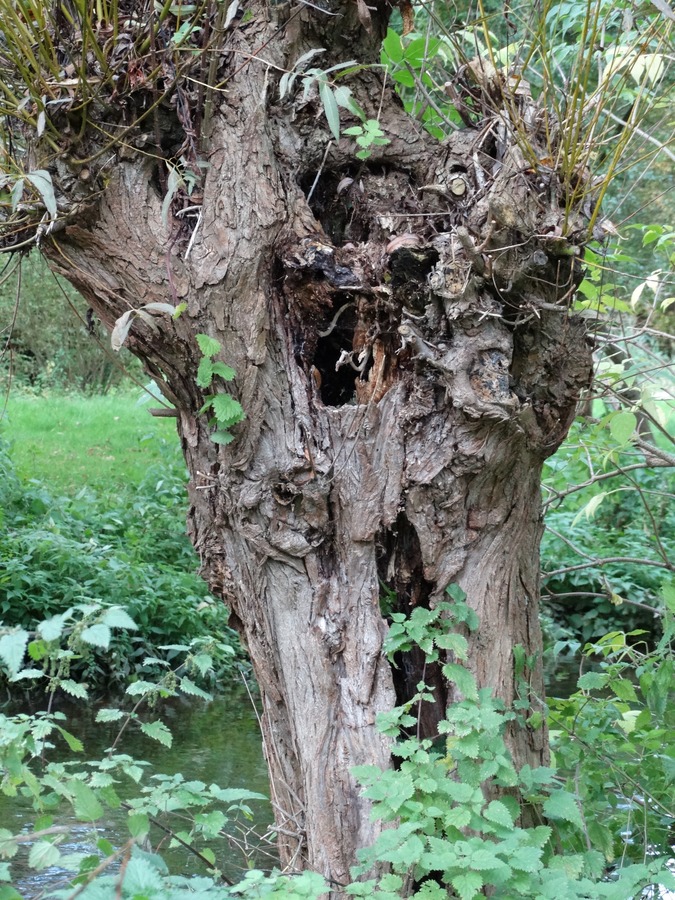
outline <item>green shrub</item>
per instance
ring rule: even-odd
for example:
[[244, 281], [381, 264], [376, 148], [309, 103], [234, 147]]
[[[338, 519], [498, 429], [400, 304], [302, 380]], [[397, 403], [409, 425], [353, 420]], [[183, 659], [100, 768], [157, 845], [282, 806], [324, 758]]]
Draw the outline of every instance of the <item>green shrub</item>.
[[0, 492], [0, 512], [4, 525], [0, 538], [0, 620], [5, 628], [22, 628], [32, 633], [38, 621], [61, 614], [73, 607], [94, 603], [125, 608], [139, 629], [114, 635], [108, 655], [92, 653], [72, 664], [74, 673], [101, 691], [120, 686], [144, 671], [146, 657], [172, 658], [176, 651], [161, 651], [163, 645], [184, 645], [197, 638], [217, 638], [221, 648], [216, 658], [215, 678], [230, 678], [243, 656], [236, 634], [227, 627], [228, 613], [223, 603], [212, 597], [196, 573], [197, 559], [184, 532], [185, 472], [176, 454], [167, 449], [162, 465], [149, 470], [142, 483], [111, 500], [84, 489], [74, 498], [52, 497], [44, 486], [35, 482], [23, 487], [15, 476], [5, 450], [0, 449], [0, 471], [4, 475]]

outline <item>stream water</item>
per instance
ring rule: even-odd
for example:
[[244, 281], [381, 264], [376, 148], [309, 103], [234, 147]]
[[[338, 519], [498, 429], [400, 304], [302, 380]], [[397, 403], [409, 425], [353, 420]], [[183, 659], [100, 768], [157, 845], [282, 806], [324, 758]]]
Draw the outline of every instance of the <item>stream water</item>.
[[[117, 751], [151, 763], [151, 773], [172, 775], [181, 771], [187, 780], [195, 779], [224, 788], [243, 788], [269, 796], [267, 772], [262, 753], [260, 734], [255, 712], [248, 694], [243, 690], [232, 690], [210, 702], [167, 701], [157, 713], [172, 731], [173, 744], [170, 749], [146, 737], [137, 729], [127, 729]], [[59, 754], [56, 758], [102, 759], [118, 733], [120, 723], [102, 724], [95, 721], [98, 708], [111, 705], [110, 701], [89, 705], [77, 704], [59, 706], [68, 719], [62, 724], [84, 743], [85, 754]], [[106, 817], [94, 827], [76, 824], [60, 848], [63, 855], [97, 853], [96, 841], [103, 836], [116, 846], [128, 840], [127, 811], [123, 808], [106, 812]], [[61, 865], [38, 872], [26, 869], [23, 877], [21, 855], [24, 859], [30, 847], [23, 845], [22, 852], [12, 864], [16, 888], [26, 900], [38, 897], [44, 889], [62, 885], [69, 871]], [[0, 795], [0, 824], [16, 834], [30, 830], [36, 815], [29, 803]], [[185, 849], [163, 847], [161, 853], [173, 874], [204, 873], [204, 865]], [[243, 857], [234, 850], [223, 859], [223, 841], [216, 844], [218, 855], [217, 864], [228, 878], [239, 880], [244, 866]], [[269, 804], [258, 801], [251, 803], [260, 831], [272, 820]], [[158, 831], [150, 834], [155, 847], [162, 836]]]

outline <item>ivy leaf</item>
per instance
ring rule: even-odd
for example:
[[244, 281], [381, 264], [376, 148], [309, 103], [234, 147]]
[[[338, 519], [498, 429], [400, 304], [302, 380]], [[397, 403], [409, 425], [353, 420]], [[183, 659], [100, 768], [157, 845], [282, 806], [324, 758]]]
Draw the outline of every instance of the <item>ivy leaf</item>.
[[149, 723], [142, 723], [140, 727], [144, 734], [152, 739], [157, 741], [168, 748], [171, 748], [173, 738], [170, 730], [161, 720], [157, 720]]
[[220, 352], [221, 348], [221, 343], [205, 334], [196, 334], [196, 340], [203, 355], [210, 358]]
[[544, 803], [543, 808], [545, 816], [551, 819], [563, 820], [582, 828], [583, 824], [577, 802], [576, 797], [572, 794], [563, 790], [557, 790], [550, 795]]

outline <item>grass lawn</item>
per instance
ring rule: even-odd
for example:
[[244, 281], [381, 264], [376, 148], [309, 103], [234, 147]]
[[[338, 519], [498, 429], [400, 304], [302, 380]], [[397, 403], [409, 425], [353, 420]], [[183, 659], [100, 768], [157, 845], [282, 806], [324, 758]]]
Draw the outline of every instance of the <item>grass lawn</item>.
[[163, 442], [177, 446], [175, 420], [152, 418], [148, 412], [148, 406], [158, 405], [152, 402], [139, 404], [140, 390], [101, 396], [63, 395], [34, 396], [16, 391], [11, 391], [4, 419], [0, 423], [0, 433], [11, 445], [11, 457], [21, 479], [35, 478], [45, 483], [55, 495], [72, 495], [85, 485], [101, 493], [111, 493], [126, 486], [138, 484], [149, 466], [159, 461]]

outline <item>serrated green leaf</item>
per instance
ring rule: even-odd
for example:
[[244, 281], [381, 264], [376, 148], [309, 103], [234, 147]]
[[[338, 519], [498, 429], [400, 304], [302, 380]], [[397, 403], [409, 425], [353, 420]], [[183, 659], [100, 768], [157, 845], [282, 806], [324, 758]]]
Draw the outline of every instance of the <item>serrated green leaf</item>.
[[149, 723], [142, 723], [140, 727], [142, 732], [147, 736], [167, 747], [170, 748], [173, 740], [171, 732], [167, 726], [160, 720]]
[[61, 854], [59, 848], [53, 844], [46, 841], [38, 841], [31, 846], [29, 854], [28, 863], [30, 867], [39, 870], [47, 868], [56, 864], [60, 858]]
[[101, 615], [101, 622], [110, 628], [118, 628], [128, 630], [138, 630], [138, 626], [129, 614], [121, 607], [114, 606], [108, 609]]
[[215, 864], [215, 854], [213, 850], [209, 847], [205, 847], [200, 850], [201, 855], [209, 861], [212, 866], [216, 865]]
[[197, 697], [206, 700], [211, 700], [212, 698], [211, 694], [201, 689], [187, 677], [182, 677], [179, 684], [179, 690], [188, 695]]
[[240, 421], [245, 417], [241, 405], [230, 394], [222, 393], [214, 396], [211, 401], [211, 407], [220, 427], [226, 429]]
[[549, 818], [567, 821], [582, 828], [583, 824], [577, 801], [575, 796], [568, 792], [563, 790], [559, 790], [552, 793], [545, 801], [543, 805], [544, 814]]
[[236, 374], [235, 370], [231, 367], [222, 362], [218, 361], [212, 363], [212, 370], [213, 374], [218, 376], [229, 382], [235, 378]]
[[541, 867], [541, 857], [543, 852], [541, 848], [532, 846], [523, 846], [516, 849], [508, 858], [509, 863], [513, 869], [525, 872], [537, 872]]
[[21, 629], [9, 634], [6, 634], [0, 637], [0, 660], [3, 662], [11, 676], [17, 675], [20, 671], [29, 637], [28, 631]]
[[513, 827], [514, 819], [505, 804], [497, 800], [493, 800], [488, 805], [483, 812], [483, 816], [489, 821], [503, 826], [509, 828]]
[[70, 610], [62, 614], [54, 616], [38, 624], [36, 630], [45, 641], [53, 641], [57, 640], [61, 637], [65, 623], [71, 614]]
[[104, 723], [117, 721], [122, 718], [125, 714], [122, 710], [113, 708], [105, 708], [98, 711], [96, 717], [95, 721]]
[[60, 726], [56, 725], [57, 730], [65, 740], [69, 747], [74, 752], [83, 752], [84, 748], [82, 741]]
[[453, 652], [458, 660], [465, 661], [468, 656], [468, 642], [462, 635], [453, 632], [439, 635], [436, 639], [436, 644], [439, 648], [449, 650]]
[[87, 644], [105, 649], [109, 648], [111, 636], [111, 630], [109, 626], [99, 622], [84, 629], [81, 633], [80, 637]]
[[146, 835], [149, 831], [149, 819], [147, 814], [143, 813], [135, 813], [128, 816], [128, 824], [130, 835], [135, 838], [138, 838]]
[[220, 342], [204, 334], [196, 334], [196, 340], [203, 355], [210, 358], [220, 352], [221, 348]]
[[68, 785], [73, 796], [73, 804], [75, 812], [78, 818], [88, 821], [95, 821], [103, 815], [103, 808], [95, 793], [90, 786], [81, 781], [74, 780]]
[[59, 687], [64, 691], [70, 695], [80, 699], [88, 699], [88, 692], [86, 686], [71, 679], [64, 679], [59, 682]]
[[203, 356], [199, 364], [196, 377], [196, 382], [199, 387], [204, 389], [209, 387], [213, 378], [213, 374], [214, 364], [210, 358], [206, 356]]
[[451, 883], [461, 900], [471, 900], [478, 896], [484, 884], [483, 878], [477, 872], [467, 872], [455, 876], [451, 879]]
[[443, 666], [443, 673], [446, 678], [454, 683], [462, 694], [468, 700], [478, 700], [478, 693], [476, 683], [474, 678], [470, 671], [457, 663], [448, 663]]
[[607, 683], [609, 677], [607, 674], [598, 672], [587, 672], [580, 676], [577, 682], [579, 689], [584, 690], [594, 690], [603, 688]]

